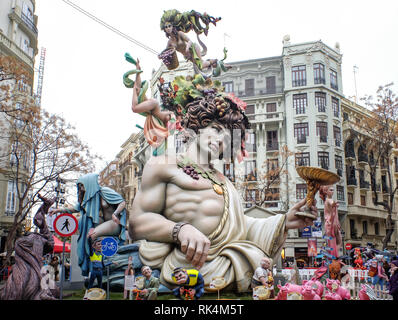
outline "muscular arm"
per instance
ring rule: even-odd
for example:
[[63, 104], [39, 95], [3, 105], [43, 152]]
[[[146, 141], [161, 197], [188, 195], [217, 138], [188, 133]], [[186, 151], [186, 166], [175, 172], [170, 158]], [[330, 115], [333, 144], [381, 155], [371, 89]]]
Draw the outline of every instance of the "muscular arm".
[[130, 237], [135, 240], [144, 239], [149, 241], [166, 242], [172, 242], [172, 232], [175, 222], [167, 219], [161, 214], [165, 205], [165, 200], [166, 186], [168, 178], [167, 174], [168, 168], [165, 157], [151, 158], [145, 166], [143, 171], [141, 187], [134, 200], [130, 216]]
[[[173, 242], [172, 232], [176, 222], [168, 219], [162, 215], [165, 206], [166, 198], [166, 187], [168, 182], [171, 181], [173, 165], [167, 164], [167, 160], [164, 156], [152, 157], [145, 166], [142, 178], [141, 189], [137, 194], [133, 202], [132, 211], [130, 215], [129, 228], [130, 237], [135, 240], [144, 239], [149, 241], [164, 242]], [[185, 254], [187, 262], [191, 262], [194, 267], [200, 269], [205, 263], [210, 245], [209, 239], [200, 231], [190, 224], [182, 226], [178, 235], [178, 239], [181, 245], [181, 251]]]

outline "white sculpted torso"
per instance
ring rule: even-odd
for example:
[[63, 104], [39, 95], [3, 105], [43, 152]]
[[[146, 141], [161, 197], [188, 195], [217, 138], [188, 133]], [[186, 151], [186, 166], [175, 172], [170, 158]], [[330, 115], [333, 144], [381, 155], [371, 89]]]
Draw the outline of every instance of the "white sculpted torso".
[[[210, 234], [218, 225], [224, 211], [224, 196], [216, 193], [213, 188], [213, 184], [210, 180], [206, 179], [199, 175], [199, 180], [195, 180], [188, 175], [180, 168], [175, 165], [167, 167], [171, 178], [166, 187], [166, 196], [165, 207], [163, 212], [165, 217], [170, 220], [177, 222], [183, 221], [188, 222], [206, 235]], [[219, 172], [217, 175], [218, 180], [225, 179]]]

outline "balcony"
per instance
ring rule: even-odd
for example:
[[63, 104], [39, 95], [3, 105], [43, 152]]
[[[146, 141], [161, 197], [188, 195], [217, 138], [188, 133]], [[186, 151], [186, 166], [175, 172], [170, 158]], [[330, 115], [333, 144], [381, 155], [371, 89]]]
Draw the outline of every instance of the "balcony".
[[325, 84], [326, 82], [325, 83], [325, 78], [323, 77], [318, 77], [314, 78], [314, 84]]
[[307, 143], [307, 141], [306, 136], [302, 135], [303, 136], [298, 136], [297, 139], [297, 144], [303, 144]]
[[270, 151], [278, 151], [279, 149], [279, 145], [278, 141], [271, 141], [273, 142], [269, 142], [266, 144], [266, 148], [267, 152]]
[[360, 179], [360, 189], [366, 190], [370, 190], [370, 184], [369, 182], [364, 180], [365, 179]]
[[326, 136], [320, 136], [320, 143], [327, 143], [328, 141], [328, 137]]
[[342, 145], [342, 143], [340, 139], [335, 139], [335, 146], [337, 147], [341, 147]]
[[354, 145], [352, 140], [348, 140], [346, 143], [345, 148], [345, 158], [348, 160], [355, 160], [356, 158], [354, 149]]
[[306, 86], [307, 85], [306, 83], [306, 79], [301, 79], [299, 80], [292, 80], [292, 87]]
[[382, 192], [385, 194], [389, 194], [390, 192], [390, 191], [389, 187], [385, 184], [382, 183]]
[[362, 152], [358, 152], [358, 164], [362, 165], [366, 165], [368, 162], [368, 156], [367, 154]]
[[347, 179], [347, 186], [357, 186], [357, 179], [355, 177], [351, 176], [350, 175]]
[[268, 95], [272, 95], [279, 94], [283, 93], [283, 89], [282, 86], [278, 86], [278, 87], [271, 88], [267, 88], [263, 87], [264, 88], [258, 88], [250, 90], [244, 91], [236, 91], [236, 89], [233, 93], [237, 96], [241, 98], [248, 97], [261, 96]]
[[329, 166], [328, 161], [324, 160], [322, 162], [322, 159], [319, 163], [319, 164], [322, 169], [329, 170]]

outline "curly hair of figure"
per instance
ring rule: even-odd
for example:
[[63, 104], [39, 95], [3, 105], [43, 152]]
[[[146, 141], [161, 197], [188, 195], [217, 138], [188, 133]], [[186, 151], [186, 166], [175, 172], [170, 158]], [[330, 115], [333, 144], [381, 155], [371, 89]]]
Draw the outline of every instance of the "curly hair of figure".
[[322, 201], [325, 201], [327, 197], [327, 192], [329, 188], [329, 186], [321, 186], [319, 189], [319, 195]]
[[[217, 18], [211, 16], [206, 13], [202, 14], [194, 10], [188, 11], [182, 13], [175, 9], [164, 11], [164, 12], [161, 18], [160, 27], [164, 31], [166, 23], [171, 23], [173, 26], [173, 33], [180, 31], [187, 33], [192, 30], [197, 34], [203, 33], [207, 36], [210, 23], [214, 25], [221, 20], [221, 17]], [[205, 26], [201, 26], [203, 22]], [[170, 36], [166, 34], [167, 38]]]

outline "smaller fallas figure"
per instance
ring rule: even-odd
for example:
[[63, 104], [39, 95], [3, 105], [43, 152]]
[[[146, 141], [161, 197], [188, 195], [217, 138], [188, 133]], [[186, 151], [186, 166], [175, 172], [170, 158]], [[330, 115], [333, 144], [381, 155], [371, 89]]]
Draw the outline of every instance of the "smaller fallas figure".
[[53, 236], [49, 231], [46, 223], [45, 216], [56, 199], [48, 199], [39, 195], [39, 198], [44, 202], [38, 210], [34, 218], [34, 225], [39, 228], [39, 233], [34, 232], [26, 234], [18, 239], [15, 244], [15, 263], [12, 268], [12, 272], [5, 286], [0, 294], [1, 300], [56, 300], [59, 296], [59, 289], [54, 286], [47, 286], [43, 278], [42, 270], [43, 264], [43, 256], [53, 251], [54, 243]]
[[[176, 69], [179, 64], [176, 52], [181, 53], [185, 59], [192, 62], [194, 67], [195, 73], [200, 73], [205, 77], [210, 76], [207, 71], [211, 71], [213, 76], [219, 76], [222, 71], [227, 71], [230, 67], [223, 64], [226, 57], [226, 49], [224, 49], [224, 59], [221, 60], [213, 59], [202, 60], [207, 53], [207, 48], [198, 36], [203, 33], [207, 36], [210, 23], [214, 25], [222, 18], [215, 18], [205, 13], [202, 14], [193, 10], [181, 13], [175, 9], [165, 11], [161, 19], [160, 27], [164, 31], [166, 36], [169, 40], [166, 49], [158, 56], [163, 62], [169, 70]], [[200, 46], [190, 40], [186, 34], [191, 30], [195, 32]], [[201, 45], [203, 50], [199, 49]]]

